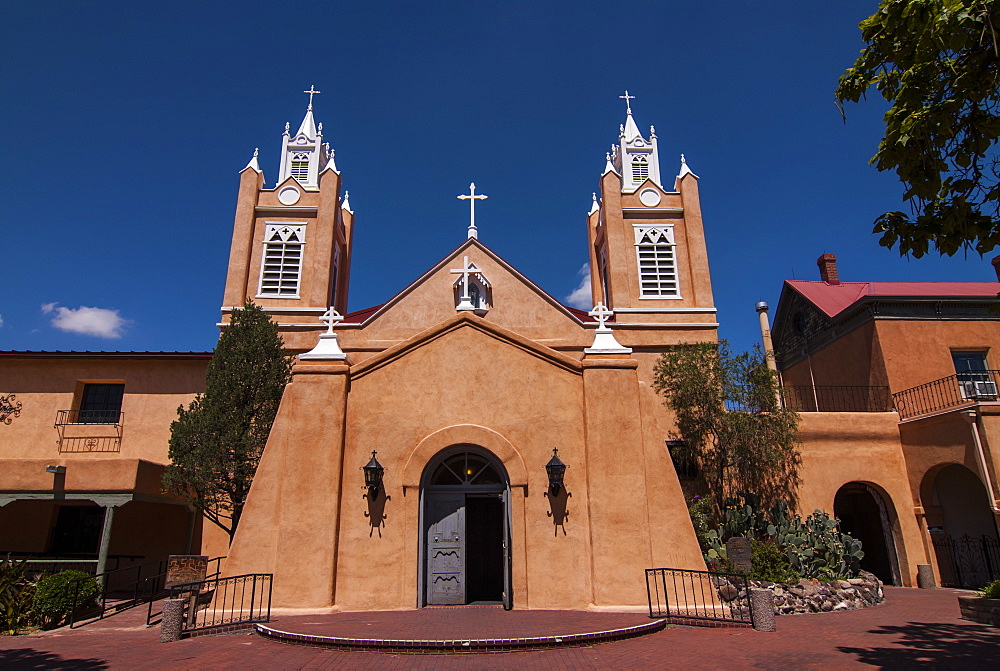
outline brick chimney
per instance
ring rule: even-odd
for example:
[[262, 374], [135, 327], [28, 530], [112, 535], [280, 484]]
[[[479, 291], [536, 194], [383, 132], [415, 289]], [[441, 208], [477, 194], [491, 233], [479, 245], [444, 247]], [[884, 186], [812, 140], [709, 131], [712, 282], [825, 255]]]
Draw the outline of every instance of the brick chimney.
[[991, 262], [995, 270], [997, 275], [998, 281], [1000, 281], [1000, 254], [999, 256], [994, 257]]
[[821, 280], [828, 284], [835, 285], [839, 285], [840, 283], [836, 262], [836, 257], [834, 254], [826, 253], [820, 256], [817, 260], [817, 264], [820, 270]]

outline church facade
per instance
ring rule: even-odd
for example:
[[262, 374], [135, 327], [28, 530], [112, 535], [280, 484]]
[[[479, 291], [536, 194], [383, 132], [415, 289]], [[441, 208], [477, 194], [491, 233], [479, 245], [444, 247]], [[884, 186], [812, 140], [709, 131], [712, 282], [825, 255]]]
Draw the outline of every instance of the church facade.
[[[299, 354], [227, 560], [226, 573], [273, 572], [276, 607], [384, 609], [478, 602], [533, 608], [643, 608], [646, 600], [642, 571], [650, 565], [704, 567], [666, 444], [672, 421], [651, 387], [655, 359], [672, 344], [716, 340], [716, 324], [696, 176], [682, 162], [679, 176], [663, 185], [655, 131], [641, 134], [629, 108], [585, 225], [590, 244], [593, 302], [614, 308], [589, 314], [562, 305], [483, 244], [473, 223], [461, 244], [384, 305], [344, 315], [355, 222], [336, 167], [309, 110], [295, 135], [286, 131], [277, 185], [267, 189], [256, 159], [242, 172], [223, 319], [248, 298], [263, 306], [279, 325], [288, 348]], [[385, 470], [380, 488], [366, 488], [362, 467], [374, 459]], [[567, 466], [561, 487], [552, 485], [545, 466], [555, 457]]]

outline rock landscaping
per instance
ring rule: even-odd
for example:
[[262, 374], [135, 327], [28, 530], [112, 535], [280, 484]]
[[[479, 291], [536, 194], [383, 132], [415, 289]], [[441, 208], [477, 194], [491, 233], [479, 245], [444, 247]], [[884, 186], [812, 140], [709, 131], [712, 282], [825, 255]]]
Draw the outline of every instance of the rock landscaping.
[[738, 581], [744, 585], [736, 586], [728, 582], [718, 586], [719, 596], [727, 602], [740, 597], [746, 598], [746, 590], [755, 588], [768, 589], [774, 594], [775, 615], [802, 613], [813, 613], [866, 608], [884, 602], [883, 585], [879, 579], [869, 572], [861, 571], [858, 578], [828, 582], [806, 579], [801, 579], [797, 583], [785, 584], [754, 580]]

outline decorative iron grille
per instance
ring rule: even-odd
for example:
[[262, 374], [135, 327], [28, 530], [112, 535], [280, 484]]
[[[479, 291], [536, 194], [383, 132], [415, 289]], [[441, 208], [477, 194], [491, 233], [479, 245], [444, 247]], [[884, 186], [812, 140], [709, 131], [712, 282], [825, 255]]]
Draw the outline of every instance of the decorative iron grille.
[[5, 396], [0, 395], [0, 423], [11, 425], [13, 418], [20, 416], [22, 409], [22, 403], [17, 401], [15, 393], [11, 393]]
[[182, 635], [203, 631], [221, 631], [242, 628], [254, 623], [270, 621], [272, 581], [273, 574], [246, 574], [232, 577], [217, 577], [203, 581], [183, 584], [170, 588], [168, 598], [172, 599], [183, 598], [187, 599]]
[[995, 538], [988, 536], [975, 537], [967, 535], [957, 539], [946, 536], [933, 540], [942, 587], [978, 588], [1000, 578], [1000, 542]]

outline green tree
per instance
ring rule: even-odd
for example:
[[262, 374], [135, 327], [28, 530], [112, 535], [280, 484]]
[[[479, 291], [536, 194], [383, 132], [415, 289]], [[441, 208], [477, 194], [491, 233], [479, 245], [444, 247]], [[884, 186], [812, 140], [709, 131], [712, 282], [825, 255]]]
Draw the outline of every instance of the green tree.
[[223, 329], [206, 373], [206, 392], [195, 397], [186, 410], [182, 405], [178, 410], [178, 419], [172, 423], [169, 447], [170, 464], [164, 474], [164, 489], [185, 497], [190, 505], [229, 534], [231, 544], [236, 531], [256, 469], [276, 414], [284, 389], [290, 378], [291, 357], [286, 354], [276, 325], [271, 322], [265, 311], [248, 300], [242, 309], [233, 312], [230, 324]]
[[656, 364], [654, 388], [664, 396], [664, 403], [675, 412], [678, 429], [690, 454], [697, 462], [712, 499], [716, 521], [724, 509], [726, 499], [741, 491], [755, 492], [766, 507], [780, 500], [794, 501], [798, 480], [798, 414], [779, 405], [776, 377], [766, 366], [761, 351], [733, 355], [724, 339], [718, 343], [684, 344], [662, 355]]
[[1000, 0], [882, 0], [877, 12], [859, 24], [866, 45], [853, 67], [842, 73], [836, 93], [838, 101], [858, 102], [872, 86], [892, 105], [884, 116], [885, 133], [871, 162], [881, 171], [894, 170], [905, 187], [903, 199], [909, 201], [911, 213], [887, 212], [876, 218], [873, 232], [881, 234], [880, 245], [921, 258], [932, 244], [940, 254], [952, 255], [960, 249], [972, 249], [984, 255], [1000, 243], [1000, 176], [996, 141], [1000, 135], [1000, 50], [997, 35]]

